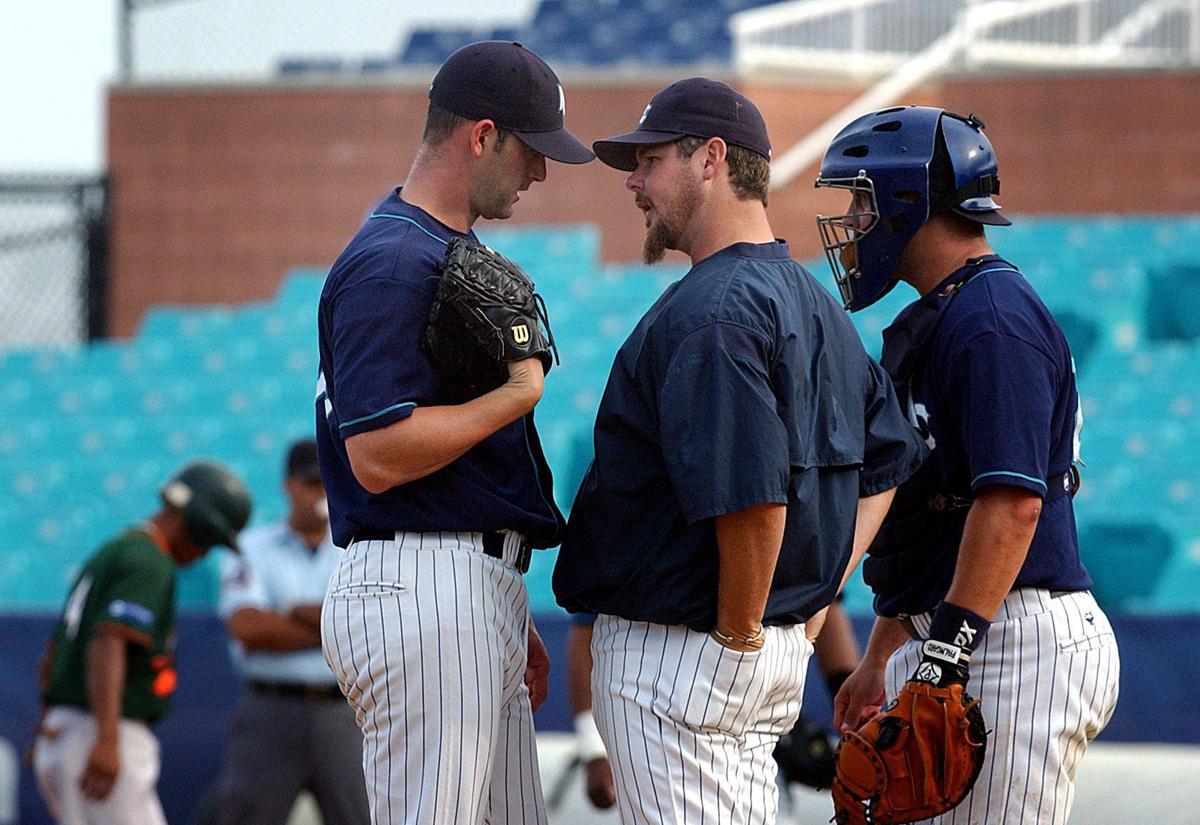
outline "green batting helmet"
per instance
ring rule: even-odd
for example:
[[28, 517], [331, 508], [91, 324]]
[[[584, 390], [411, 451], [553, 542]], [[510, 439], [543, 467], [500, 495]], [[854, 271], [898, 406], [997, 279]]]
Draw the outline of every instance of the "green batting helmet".
[[250, 495], [243, 481], [234, 473], [223, 465], [212, 461], [197, 461], [184, 466], [164, 484], [160, 494], [164, 503], [182, 512], [185, 529], [193, 542], [206, 549], [219, 543], [239, 553], [236, 537], [248, 522], [252, 507]]

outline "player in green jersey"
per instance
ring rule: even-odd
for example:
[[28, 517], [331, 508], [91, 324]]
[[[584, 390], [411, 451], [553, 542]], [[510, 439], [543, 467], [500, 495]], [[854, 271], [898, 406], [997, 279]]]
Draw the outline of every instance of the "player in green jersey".
[[149, 727], [167, 711], [176, 680], [173, 663], [176, 571], [219, 543], [236, 550], [236, 536], [249, 519], [252, 504], [244, 483], [228, 469], [213, 462], [194, 462], [173, 476], [161, 490], [163, 506], [156, 514], [104, 545], [87, 560], [73, 585], [54, 637], [48, 645], [38, 677], [45, 711], [35, 746], [34, 766], [39, 785], [54, 818], [63, 825], [166, 825], [155, 787], [159, 770], [159, 745]]

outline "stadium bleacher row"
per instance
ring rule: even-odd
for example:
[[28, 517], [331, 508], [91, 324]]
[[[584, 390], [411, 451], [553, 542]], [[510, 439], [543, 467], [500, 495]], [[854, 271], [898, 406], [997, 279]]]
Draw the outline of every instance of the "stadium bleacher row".
[[[170, 471], [189, 458], [208, 455], [228, 462], [246, 478], [256, 498], [255, 523], [281, 516], [283, 501], [278, 491], [281, 455], [289, 440], [311, 431], [316, 368], [315, 313], [323, 272], [290, 272], [272, 301], [233, 308], [156, 308], [147, 315], [136, 338], [72, 351], [13, 351], [0, 356], [0, 400], [8, 414], [0, 425], [0, 606], [9, 609], [56, 609], [78, 564], [101, 540], [155, 508], [155, 488]], [[1083, 434], [1084, 484], [1077, 499], [1083, 552], [1105, 606], [1163, 612], [1200, 610], [1200, 371], [1200, 279], [1188, 257], [1200, 248], [1200, 218], [1146, 219], [1021, 219], [1014, 227], [992, 233], [997, 248], [1018, 263], [1065, 324], [1076, 358], [1085, 419]], [[601, 266], [597, 233], [586, 226], [492, 230], [483, 235], [528, 269], [547, 299], [564, 362], [551, 373], [537, 419], [556, 478], [556, 494], [565, 509], [590, 458], [592, 422], [616, 348], [666, 283], [683, 273], [681, 267]], [[877, 354], [880, 331], [912, 294], [904, 287], [854, 319], [869, 349]], [[215, 558], [184, 572], [180, 600], [184, 607], [207, 608], [215, 602]], [[554, 609], [549, 582], [554, 553], [538, 553], [528, 578], [535, 610]], [[850, 608], [866, 609], [869, 595], [856, 583], [850, 593]], [[812, 270], [824, 283], [829, 281], [823, 261]]]
[[430, 27], [413, 29], [399, 52], [355, 61], [332, 57], [290, 57], [280, 61], [279, 72], [286, 76], [347, 73], [373, 74], [403, 67], [438, 65], [456, 49], [475, 41], [487, 39], [518, 41], [528, 46], [553, 65], [582, 65], [608, 67], [628, 62], [640, 65], [656, 65], [711, 63], [728, 64], [731, 54], [731, 39], [727, 23], [731, 14], [775, 1], [772, 0], [572, 0], [541, 0], [527, 25], [483, 28], [461, 27]]

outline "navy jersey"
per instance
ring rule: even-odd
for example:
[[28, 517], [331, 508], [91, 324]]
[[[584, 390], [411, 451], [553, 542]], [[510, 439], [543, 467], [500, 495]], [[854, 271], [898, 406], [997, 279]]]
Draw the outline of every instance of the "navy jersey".
[[735, 244], [696, 264], [680, 281], [670, 286], [645, 315], [618, 352], [599, 409], [595, 429], [595, 456], [577, 495], [553, 579], [557, 601], [567, 609], [709, 630], [717, 614], [718, 552], [713, 518], [769, 502], [787, 505], [785, 534], [764, 617], [765, 624], [801, 623], [831, 601], [850, 555], [858, 497], [892, 488], [911, 474], [924, 458], [924, 447], [903, 418], [886, 373], [867, 356], [851, 323], [829, 293], [789, 257], [786, 243]]
[[352, 474], [345, 446], [346, 438], [408, 418], [418, 406], [447, 404], [433, 367], [420, 345], [438, 283], [440, 265], [448, 240], [461, 235], [403, 200], [398, 189], [377, 207], [332, 267], [321, 294], [318, 321], [320, 368], [316, 401], [317, 435], [321, 470], [327, 491], [334, 542], [344, 547], [356, 536], [399, 530], [417, 532], [519, 530], [537, 547], [557, 545], [563, 521], [552, 495], [552, 484], [531, 414], [504, 427], [437, 472], [374, 496], [363, 488]]
[[[889, 368], [910, 420], [933, 451], [925, 470], [901, 488], [866, 567], [867, 580], [876, 591], [876, 609], [880, 614], [917, 613], [933, 608], [949, 591], [970, 500], [981, 490], [994, 484], [1027, 488], [1045, 500], [1027, 558], [1013, 586], [1071, 590], [1088, 589], [1092, 584], [1080, 560], [1071, 495], [1067, 492], [1082, 422], [1072, 360], [1062, 329], [1022, 275], [1011, 264], [991, 254], [959, 269], [931, 292], [905, 309], [884, 335], [883, 363]], [[891, 565], [899, 575], [874, 577], [870, 570], [894, 557], [902, 563]]]

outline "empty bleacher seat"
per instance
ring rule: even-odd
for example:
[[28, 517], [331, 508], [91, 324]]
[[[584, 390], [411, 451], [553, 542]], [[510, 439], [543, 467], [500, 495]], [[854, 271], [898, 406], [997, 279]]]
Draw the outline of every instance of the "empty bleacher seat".
[[[77, 564], [103, 539], [156, 507], [158, 484], [184, 461], [204, 455], [227, 461], [244, 474], [256, 499], [255, 523], [282, 515], [279, 458], [289, 440], [312, 431], [316, 374], [316, 310], [326, 271], [300, 268], [287, 273], [272, 299], [237, 307], [160, 307], [149, 311], [135, 338], [71, 350], [11, 352], [0, 355], [0, 494], [0, 605], [57, 609]], [[1193, 219], [1021, 219], [1011, 229], [990, 233], [1056, 311], [1079, 362], [1079, 387], [1085, 415], [1083, 434], [1084, 485], [1075, 501], [1084, 552], [1102, 599], [1111, 604], [1166, 610], [1200, 609], [1196, 548], [1200, 543], [1200, 346], [1177, 337], [1162, 339], [1146, 334], [1151, 278], [1173, 266], [1173, 254], [1200, 246], [1200, 221]], [[481, 228], [481, 238], [525, 267], [546, 299], [563, 360], [550, 374], [536, 415], [561, 505], [568, 506], [591, 456], [591, 429], [616, 351], [647, 308], [687, 270], [679, 264], [606, 266], [600, 260], [600, 238], [593, 227], [488, 227]], [[881, 330], [916, 294], [903, 284], [878, 304], [851, 316], [869, 351], [878, 354]], [[549, 579], [554, 553], [536, 553], [528, 584], [535, 609], [552, 609]], [[199, 566], [181, 589], [183, 607], [212, 607], [214, 568]], [[870, 594], [855, 577], [849, 587], [848, 607], [869, 610]], [[833, 289], [824, 259], [808, 264], [819, 281]], [[1146, 247], [1146, 237], [1170, 239], [1172, 248]]]

